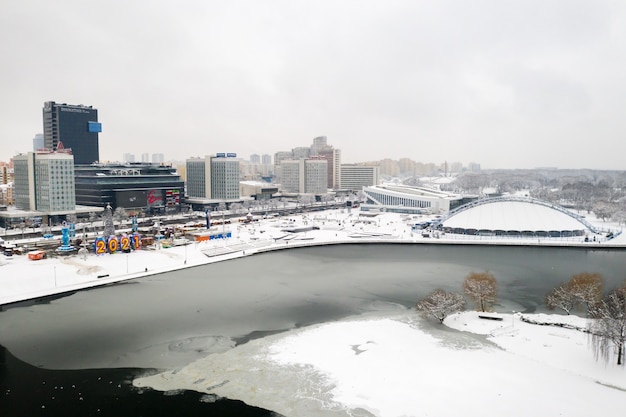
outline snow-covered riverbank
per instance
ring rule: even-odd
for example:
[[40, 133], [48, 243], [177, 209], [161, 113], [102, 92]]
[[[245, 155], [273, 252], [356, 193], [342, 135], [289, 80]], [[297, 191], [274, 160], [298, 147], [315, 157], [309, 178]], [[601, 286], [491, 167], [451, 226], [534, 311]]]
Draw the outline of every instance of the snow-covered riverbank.
[[[537, 415], [590, 416], [601, 410], [607, 413], [618, 412], [626, 400], [626, 368], [596, 362], [587, 344], [587, 335], [577, 330], [528, 324], [511, 315], [503, 315], [504, 321], [481, 320], [476, 312], [465, 312], [449, 317], [442, 326], [425, 321], [412, 312], [368, 315], [314, 326], [256, 340], [223, 353], [210, 355], [181, 369], [138, 379], [134, 385], [162, 390], [190, 389], [214, 395], [240, 399], [249, 404], [271, 409], [289, 417], [306, 416], [440, 416], [463, 415], [468, 417], [490, 415], [522, 416]], [[580, 326], [585, 327], [585, 319], [573, 318]]]
[[532, 239], [484, 237], [472, 237], [453, 235], [424, 236], [410, 228], [420, 219], [410, 216], [390, 213], [362, 216], [358, 210], [330, 210], [279, 218], [262, 219], [248, 224], [232, 224], [214, 227], [216, 232], [231, 232], [232, 238], [194, 243], [188, 245], [157, 249], [143, 249], [126, 254], [122, 253], [98, 255], [91, 253], [84, 258], [78, 255], [60, 256], [37, 261], [29, 261], [25, 255], [6, 257], [0, 254], [0, 305], [98, 286], [163, 272], [241, 257], [272, 250], [283, 250], [302, 246], [353, 243], [449, 244], [478, 245], [502, 245], [575, 246], [589, 248], [626, 248], [626, 238], [623, 234], [609, 242], [582, 242], [580, 238], [546, 239], [536, 241]]

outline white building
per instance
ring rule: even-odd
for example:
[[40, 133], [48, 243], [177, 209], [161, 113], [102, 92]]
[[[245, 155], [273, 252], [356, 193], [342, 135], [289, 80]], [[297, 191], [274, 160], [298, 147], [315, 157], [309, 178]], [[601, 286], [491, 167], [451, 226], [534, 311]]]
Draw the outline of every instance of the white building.
[[240, 172], [240, 161], [234, 157], [223, 154], [219, 154], [201, 158], [191, 158], [186, 161], [186, 169], [187, 191], [189, 197], [194, 198], [218, 199], [227, 200], [238, 199], [240, 196], [239, 192]]
[[164, 155], [163, 153], [153, 153], [152, 156], [152, 163], [164, 163], [165, 160]]
[[370, 166], [351, 164], [343, 164], [341, 167], [341, 182], [339, 188], [343, 190], [361, 191], [363, 187], [378, 185], [379, 181], [379, 166]]
[[464, 202], [462, 196], [423, 187], [417, 187], [394, 184], [385, 184], [368, 187], [363, 187], [363, 192], [367, 200], [361, 206], [361, 210], [366, 211], [377, 210], [390, 212], [407, 213], [446, 213]]
[[130, 153], [124, 153], [123, 156], [123, 162], [132, 163], [136, 162], [135, 161], [135, 155]]
[[275, 173], [279, 178], [285, 178], [285, 174], [281, 171], [282, 160], [296, 160], [323, 159], [327, 161], [327, 172], [326, 176], [327, 180], [326, 189], [336, 189], [340, 188], [341, 178], [341, 151], [328, 144], [326, 136], [320, 136], [313, 139], [313, 144], [308, 147], [295, 147], [289, 152], [277, 152], [274, 157]]
[[239, 161], [232, 157], [215, 156], [209, 158], [210, 164], [210, 169], [206, 171], [210, 175], [206, 183], [211, 183], [211, 194], [207, 198], [218, 199], [237, 199], [240, 197], [239, 192], [239, 183], [240, 179], [239, 168]]
[[74, 159], [71, 154], [59, 152], [30, 152], [14, 156], [14, 197], [16, 208], [24, 210], [34, 210], [44, 212], [49, 214], [62, 213], [75, 210], [76, 204], [74, 174]]
[[265, 182], [257, 181], [240, 181], [240, 195], [243, 197], [250, 197], [256, 200], [267, 199], [273, 198], [271, 197], [278, 192], [278, 185]]
[[281, 189], [285, 192], [291, 193], [324, 194], [327, 192], [327, 161], [323, 159], [300, 159], [296, 160], [283, 160], [281, 163]]

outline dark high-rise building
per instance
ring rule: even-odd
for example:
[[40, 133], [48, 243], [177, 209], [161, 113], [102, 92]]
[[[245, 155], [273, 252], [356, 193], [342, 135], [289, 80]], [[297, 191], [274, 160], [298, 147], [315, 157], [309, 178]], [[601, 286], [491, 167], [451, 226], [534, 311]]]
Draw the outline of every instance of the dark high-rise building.
[[99, 148], [98, 135], [101, 131], [101, 125], [98, 121], [97, 109], [91, 106], [59, 104], [52, 101], [44, 102], [43, 115], [44, 139], [45, 147], [53, 151], [57, 151], [60, 141], [65, 149], [71, 149], [75, 164], [90, 164], [99, 161]]

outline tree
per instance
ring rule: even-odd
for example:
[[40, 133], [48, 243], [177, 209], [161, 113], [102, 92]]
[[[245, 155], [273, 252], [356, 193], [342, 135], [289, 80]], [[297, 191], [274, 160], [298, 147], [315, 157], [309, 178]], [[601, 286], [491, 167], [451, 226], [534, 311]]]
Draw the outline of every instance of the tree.
[[618, 205], [610, 203], [604, 202], [599, 202], [593, 205], [593, 211], [596, 216], [597, 217], [605, 222], [613, 216], [619, 209]]
[[123, 207], [117, 207], [114, 211], [113, 216], [120, 224], [129, 217], [126, 211]]
[[495, 276], [491, 273], [486, 271], [480, 273], [472, 272], [466, 277], [463, 286], [463, 290], [466, 295], [475, 302], [477, 310], [484, 312], [488, 310], [495, 302], [497, 298], [497, 286]]
[[416, 308], [422, 315], [435, 318], [442, 324], [444, 320], [448, 315], [461, 311], [465, 305], [465, 299], [459, 294], [451, 292], [447, 292], [441, 289], [437, 289], [422, 300], [417, 303]]
[[67, 223], [72, 224], [76, 224], [77, 222], [77, 216], [75, 213], [71, 213], [66, 216]]
[[602, 298], [603, 284], [603, 279], [601, 275], [597, 273], [585, 273], [587, 272], [573, 275], [568, 284], [572, 293], [578, 302], [586, 305], [588, 313], [589, 313], [591, 307], [597, 303]]
[[551, 291], [546, 297], [546, 305], [551, 310], [557, 308], [563, 310], [569, 315], [573, 309], [584, 303], [587, 308], [587, 312], [589, 313], [591, 306], [595, 305], [601, 298], [603, 285], [603, 280], [600, 274], [594, 273], [581, 273], [572, 276], [568, 282], [560, 285]]
[[232, 211], [236, 214], [240, 214], [243, 209], [243, 205], [240, 203], [232, 203], [230, 207], [231, 211]]
[[568, 283], [564, 283], [553, 289], [546, 297], [546, 304], [549, 310], [559, 309], [565, 311], [568, 316], [577, 303], [577, 299], [569, 289]]
[[601, 359], [606, 363], [608, 363], [612, 354], [616, 355], [617, 364], [621, 366], [624, 362], [624, 358], [626, 342], [626, 282], [621, 287], [612, 291], [603, 299], [591, 308], [590, 313], [592, 319], [589, 323], [590, 342], [592, 346], [596, 360]]

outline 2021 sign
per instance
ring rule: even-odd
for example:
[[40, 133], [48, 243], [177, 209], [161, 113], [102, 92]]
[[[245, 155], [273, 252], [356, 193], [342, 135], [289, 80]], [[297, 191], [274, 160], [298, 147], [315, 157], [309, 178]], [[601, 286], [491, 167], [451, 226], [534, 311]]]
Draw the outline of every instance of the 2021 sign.
[[97, 237], [94, 242], [94, 250], [97, 255], [108, 253], [112, 254], [121, 250], [122, 252], [127, 253], [133, 250], [138, 250], [141, 246], [141, 237], [137, 232], [129, 236], [125, 234], [118, 237], [116, 236], [110, 236], [107, 240], [103, 237]]

